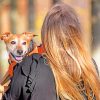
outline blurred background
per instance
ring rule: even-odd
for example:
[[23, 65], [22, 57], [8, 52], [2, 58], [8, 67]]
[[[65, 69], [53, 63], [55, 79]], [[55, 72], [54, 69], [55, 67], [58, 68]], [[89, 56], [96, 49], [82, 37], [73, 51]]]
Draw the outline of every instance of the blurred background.
[[[15, 34], [17, 33], [19, 34], [25, 32], [32, 32], [38, 35], [39, 36], [35, 38], [37, 45], [40, 45], [41, 41], [41, 28], [45, 15], [52, 5], [59, 1], [62, 1], [73, 7], [76, 11], [80, 20], [83, 33], [84, 44], [87, 46], [87, 51], [88, 49], [91, 53], [91, 54], [95, 60], [100, 70], [100, 33], [100, 0], [0, 0], [0, 34], [4, 33], [9, 31]], [[7, 70], [9, 65], [8, 62], [8, 56], [4, 42], [0, 40], [0, 79], [1, 79]]]

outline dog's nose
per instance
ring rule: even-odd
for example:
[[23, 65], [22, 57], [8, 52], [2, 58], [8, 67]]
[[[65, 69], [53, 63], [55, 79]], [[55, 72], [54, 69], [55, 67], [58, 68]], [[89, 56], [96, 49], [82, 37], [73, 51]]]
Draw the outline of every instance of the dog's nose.
[[20, 56], [23, 52], [23, 50], [17, 50], [17, 52]]

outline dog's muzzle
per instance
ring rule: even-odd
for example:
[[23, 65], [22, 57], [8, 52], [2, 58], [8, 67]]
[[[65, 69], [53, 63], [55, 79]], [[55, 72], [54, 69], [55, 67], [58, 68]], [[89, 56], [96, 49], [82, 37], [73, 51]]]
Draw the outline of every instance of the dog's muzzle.
[[15, 55], [11, 53], [10, 54], [13, 58], [15, 61], [20, 62], [21, 62], [24, 57], [24, 55]]

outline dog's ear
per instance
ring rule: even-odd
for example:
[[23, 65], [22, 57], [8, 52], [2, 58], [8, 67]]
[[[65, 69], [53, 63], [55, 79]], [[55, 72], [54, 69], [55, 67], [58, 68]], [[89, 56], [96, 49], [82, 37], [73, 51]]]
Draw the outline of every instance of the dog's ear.
[[10, 37], [12, 33], [8, 32], [4, 32], [6, 33], [0, 34], [0, 40], [4, 40], [5, 41]]
[[26, 39], [30, 39], [29, 40], [36, 36], [39, 36], [34, 34], [35, 33], [28, 32], [24, 32], [23, 35], [24, 35], [28, 38]]

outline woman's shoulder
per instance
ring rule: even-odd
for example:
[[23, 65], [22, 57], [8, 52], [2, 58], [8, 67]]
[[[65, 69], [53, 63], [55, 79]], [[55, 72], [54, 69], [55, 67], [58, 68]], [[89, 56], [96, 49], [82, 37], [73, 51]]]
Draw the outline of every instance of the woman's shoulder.
[[30, 68], [33, 73], [34, 71], [37, 72], [34, 70], [42, 71], [46, 70], [44, 71], [49, 71], [50, 69], [49, 65], [45, 62], [47, 62], [46, 58], [41, 54], [35, 53], [30, 56], [28, 56], [23, 60], [24, 61], [20, 63], [22, 64], [19, 64], [22, 68], [23, 73], [27, 76], [29, 74], [30, 70]]
[[38, 54], [34, 54], [32, 55], [33, 61], [33, 62], [31, 66], [31, 70], [29, 76], [28, 75], [30, 82], [31, 80], [32, 84], [31, 86], [33, 87], [33, 85], [37, 85], [35, 86], [42, 89], [45, 87], [49, 88], [47, 87], [49, 86], [54, 89], [55, 87], [55, 81], [54, 76], [52, 70], [49, 65], [48, 63], [47, 65], [47, 61], [46, 57], [42, 56], [44, 55]]
[[30, 55], [32, 56], [27, 57], [27, 58], [22, 65], [22, 71], [24, 74], [25, 75], [29, 77], [29, 76], [33, 79], [37, 76], [39, 77], [37, 78], [41, 80], [43, 78], [47, 79], [45, 78], [50, 78], [54, 79], [54, 76], [51, 68], [47, 62], [47, 58], [40, 54], [36, 53], [34, 54]]
[[[49, 66], [49, 64], [48, 65], [47, 58], [44, 55], [41, 55], [41, 54], [33, 54], [33, 59], [35, 59], [37, 61], [35, 62], [37, 65], [36, 65], [36, 68], [34, 68], [34, 64], [33, 65], [32, 67], [35, 69], [35, 72], [37, 77], [38, 76], [38, 79], [41, 81], [41, 79], [43, 80], [44, 79], [48, 80], [48, 79], [54, 80], [54, 75], [53, 75], [53, 72], [50, 66]], [[33, 63], [34, 63], [34, 62]]]
[[41, 72], [44, 72], [46, 75], [47, 72], [51, 72], [51, 69], [48, 63], [47, 62], [47, 58], [43, 55], [36, 53], [38, 54], [33, 54], [33, 58], [37, 63], [37, 70]]

